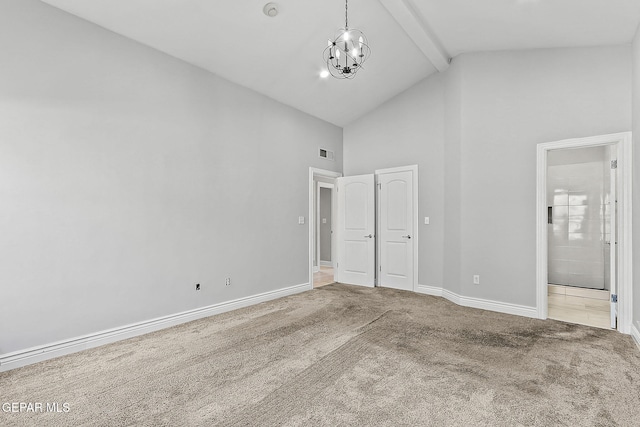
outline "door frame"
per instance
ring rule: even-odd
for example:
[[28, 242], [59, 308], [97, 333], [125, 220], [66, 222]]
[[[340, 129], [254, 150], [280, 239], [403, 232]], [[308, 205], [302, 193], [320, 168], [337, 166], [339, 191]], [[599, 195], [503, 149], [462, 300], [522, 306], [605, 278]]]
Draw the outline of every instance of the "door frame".
[[418, 165], [405, 166], [375, 170], [374, 173], [376, 188], [376, 261], [376, 273], [375, 284], [379, 287], [379, 277], [377, 273], [379, 272], [378, 264], [380, 259], [380, 241], [379, 236], [381, 236], [380, 224], [378, 220], [380, 213], [378, 175], [389, 173], [412, 171], [413, 191], [413, 203], [414, 229], [413, 233], [415, 237], [411, 239], [413, 247], [413, 276], [412, 291], [416, 291], [418, 284], [418, 243], [419, 239], [418, 200]]
[[[333, 179], [343, 176], [343, 173], [311, 167], [309, 167], [309, 178], [308, 185], [309, 189], [308, 206], [308, 236], [309, 240], [308, 251], [308, 260], [309, 286], [313, 288], [314, 247], [315, 241], [314, 231], [316, 226], [315, 222], [314, 205], [314, 177]], [[333, 214], [334, 207], [332, 202], [332, 212]], [[335, 197], [335, 190], [333, 194]]]
[[627, 132], [612, 134], [562, 140], [537, 145], [537, 194], [536, 227], [537, 235], [536, 242], [537, 246], [536, 255], [536, 292], [537, 316], [541, 319], [547, 319], [548, 313], [548, 286], [547, 207], [546, 193], [547, 181], [547, 153], [551, 150], [612, 145], [617, 146], [618, 207], [617, 212], [618, 236], [618, 255], [617, 259], [618, 273], [618, 331], [629, 335], [632, 322], [632, 205], [632, 132]]

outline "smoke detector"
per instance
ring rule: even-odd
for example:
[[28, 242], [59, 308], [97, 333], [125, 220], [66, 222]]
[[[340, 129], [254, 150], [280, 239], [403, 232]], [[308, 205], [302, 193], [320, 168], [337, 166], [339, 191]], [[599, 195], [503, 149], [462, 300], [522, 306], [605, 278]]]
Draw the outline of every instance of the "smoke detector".
[[263, 10], [264, 14], [269, 17], [273, 17], [277, 16], [279, 11], [278, 8], [277, 4], [273, 3], [268, 3], [264, 6]]

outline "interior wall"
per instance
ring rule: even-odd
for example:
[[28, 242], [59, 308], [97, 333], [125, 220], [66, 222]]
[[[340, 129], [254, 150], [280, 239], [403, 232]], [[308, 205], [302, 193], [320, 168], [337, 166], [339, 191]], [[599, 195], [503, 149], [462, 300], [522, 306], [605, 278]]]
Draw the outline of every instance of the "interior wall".
[[[404, 166], [417, 164], [419, 179], [418, 209], [419, 257], [419, 272], [418, 283], [423, 285], [441, 287], [443, 283], [444, 202], [444, 85], [442, 76], [435, 76], [424, 80], [352, 124], [344, 128], [344, 166], [345, 176], [373, 173], [377, 169]], [[430, 217], [430, 225], [424, 225], [424, 216]]]
[[[469, 54], [465, 59], [464, 115], [461, 170], [462, 174], [462, 294], [469, 296], [536, 307], [536, 144], [565, 139], [629, 131], [631, 127], [631, 52], [629, 46], [539, 50]], [[475, 273], [481, 276], [481, 285], [473, 285], [472, 277]]]
[[[640, 26], [637, 31], [632, 45], [633, 59], [632, 71], [633, 89], [633, 164], [633, 210], [636, 219], [640, 210], [640, 142], [640, 104]], [[633, 307], [633, 323], [640, 332], [640, 224], [634, 221], [633, 227], [633, 244], [634, 248], [633, 257], [633, 298], [634, 302]]]
[[[35, 0], [0, 1], [0, 233], [3, 243], [0, 247], [2, 295], [0, 299], [0, 355], [31, 347], [290, 286], [308, 283], [308, 224], [298, 225], [298, 217], [308, 215], [308, 167], [342, 171], [342, 130], [256, 93]], [[335, 163], [318, 158], [319, 145], [336, 152]], [[269, 192], [262, 184], [269, 175]], [[224, 286], [225, 277], [231, 277], [231, 286]], [[196, 282], [203, 288], [195, 292]]]
[[444, 255], [443, 278], [443, 288], [457, 295], [461, 295], [461, 265], [462, 237], [461, 230], [462, 200], [461, 196], [462, 176], [461, 165], [464, 114], [463, 105], [464, 90], [465, 56], [458, 56], [451, 64], [444, 76], [445, 91], [444, 106], [445, 110], [444, 121], [445, 130], [443, 167], [444, 171], [444, 216], [443, 251]]
[[[532, 307], [536, 306], [536, 144], [558, 140], [631, 130], [631, 52], [629, 46], [609, 47], [492, 52], [465, 54], [456, 57], [447, 72], [428, 78], [344, 129], [345, 174], [366, 173], [380, 168], [419, 163], [420, 170], [420, 216], [430, 216], [435, 219], [430, 226], [420, 225], [419, 278], [422, 285], [442, 284], [444, 288], [466, 296]], [[473, 285], [472, 275], [480, 275], [480, 285]]]

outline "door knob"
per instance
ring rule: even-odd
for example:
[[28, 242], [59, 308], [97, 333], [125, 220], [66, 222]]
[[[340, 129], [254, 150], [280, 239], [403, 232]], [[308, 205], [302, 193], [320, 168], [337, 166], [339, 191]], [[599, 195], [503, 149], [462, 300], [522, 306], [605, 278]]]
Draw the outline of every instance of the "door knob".
[[371, 238], [374, 236], [371, 234], [363, 236], [366, 238]]
[[406, 235], [401, 237], [405, 238], [410, 239], [411, 239], [411, 236], [409, 235]]

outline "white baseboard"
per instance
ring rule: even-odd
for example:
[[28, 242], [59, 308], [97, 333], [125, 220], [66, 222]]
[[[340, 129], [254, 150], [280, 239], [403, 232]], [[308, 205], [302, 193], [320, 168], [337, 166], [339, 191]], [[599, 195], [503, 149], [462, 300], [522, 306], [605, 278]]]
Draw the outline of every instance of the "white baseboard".
[[423, 285], [418, 284], [415, 290], [415, 292], [434, 296], [442, 296], [443, 292], [443, 291], [442, 287]]
[[514, 304], [484, 299], [462, 296], [440, 287], [421, 285], [417, 285], [416, 292], [436, 296], [441, 296], [458, 305], [509, 314], [522, 316], [526, 317], [537, 318], [537, 312], [536, 308]]
[[455, 293], [445, 289], [443, 289], [442, 296], [448, 300], [458, 305], [462, 305], [461, 300], [461, 296]]
[[307, 283], [297, 285], [204, 307], [153, 319], [70, 339], [0, 355], [0, 372], [6, 371], [53, 358], [137, 336], [191, 321], [271, 300], [291, 295], [313, 289], [311, 284]]
[[630, 333], [638, 348], [640, 351], [640, 330], [636, 326], [632, 324], [630, 328]]
[[332, 261], [322, 261], [321, 259], [320, 264], [321, 266], [332, 267]]
[[[525, 306], [514, 304], [477, 298], [460, 296], [449, 292], [450, 295], [455, 295], [455, 298], [450, 300], [462, 306], [486, 310], [532, 318], [538, 318], [537, 309], [534, 307]], [[445, 298], [449, 299], [449, 296], [442, 293]]]

